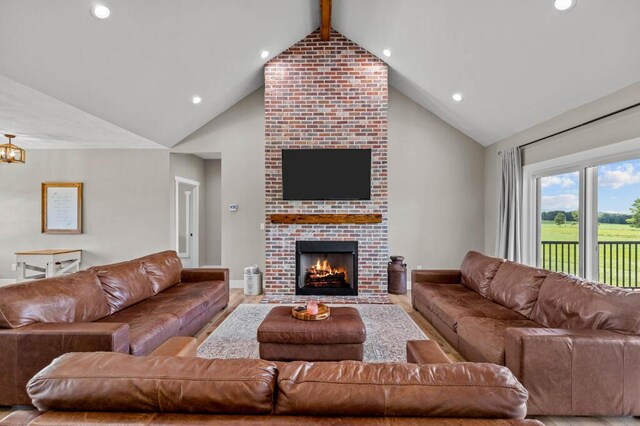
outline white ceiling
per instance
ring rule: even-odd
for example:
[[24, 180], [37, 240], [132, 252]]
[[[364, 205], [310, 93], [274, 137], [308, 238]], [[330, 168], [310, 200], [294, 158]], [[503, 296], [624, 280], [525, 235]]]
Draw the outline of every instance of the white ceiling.
[[[9, 78], [0, 80], [2, 86], [20, 83], [55, 99], [67, 104], [107, 123], [139, 136], [138, 143], [154, 141], [169, 148], [263, 84], [261, 50], [268, 49], [273, 57], [319, 26], [319, 0], [103, 0], [111, 8], [111, 17], [101, 22], [88, 13], [94, 0], [55, 1], [47, 0], [1, 0], [0, 5], [0, 73]], [[640, 0], [580, 0], [571, 12], [556, 11], [551, 0], [333, 0], [333, 27], [380, 57], [383, 48], [390, 48], [391, 84], [485, 146], [640, 80]], [[64, 139], [68, 121], [57, 122], [55, 107], [50, 105], [37, 114], [29, 114], [43, 99], [25, 97], [7, 116], [8, 96], [19, 89], [0, 87], [1, 129], [44, 138]], [[464, 93], [465, 101], [456, 105], [450, 98], [455, 90]], [[203, 97], [203, 103], [193, 106], [190, 98], [196, 94]], [[38, 115], [50, 131], [38, 126]], [[95, 129], [97, 133], [116, 130]]]
[[87, 113], [81, 110], [0, 75], [0, 134], [9, 133], [16, 135], [15, 144], [23, 148], [36, 149], [82, 149], [101, 148], [124, 149], [157, 149], [163, 146]]
[[[319, 9], [315, 0], [104, 0], [111, 10], [111, 16], [105, 20], [97, 20], [89, 13], [93, 0], [56, 1], [46, 0], [1, 0], [0, 5], [0, 74], [169, 148], [263, 84], [261, 50], [267, 49], [274, 53], [282, 51], [315, 29], [319, 21]], [[199, 105], [193, 105], [190, 98], [197, 94], [204, 99]]]
[[[550, 0], [337, 0], [334, 12], [334, 28], [379, 56], [384, 48], [392, 49], [392, 56], [387, 61], [391, 66], [390, 84], [482, 144], [487, 145], [608, 94], [640, 80], [640, 0], [577, 0], [577, 6], [568, 12], [557, 11]], [[464, 94], [465, 100], [457, 105], [450, 96], [458, 91]]]

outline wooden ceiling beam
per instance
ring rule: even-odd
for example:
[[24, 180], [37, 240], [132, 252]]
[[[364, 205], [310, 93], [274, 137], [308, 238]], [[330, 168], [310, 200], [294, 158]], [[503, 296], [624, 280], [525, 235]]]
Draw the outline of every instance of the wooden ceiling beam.
[[326, 41], [330, 40], [331, 30], [331, 14], [332, 0], [320, 0], [321, 12], [321, 40]]

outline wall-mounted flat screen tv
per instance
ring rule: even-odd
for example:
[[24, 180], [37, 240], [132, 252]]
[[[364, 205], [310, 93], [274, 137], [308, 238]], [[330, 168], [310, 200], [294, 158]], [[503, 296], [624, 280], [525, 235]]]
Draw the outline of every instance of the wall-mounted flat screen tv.
[[282, 160], [283, 200], [367, 200], [371, 198], [371, 149], [282, 149]]

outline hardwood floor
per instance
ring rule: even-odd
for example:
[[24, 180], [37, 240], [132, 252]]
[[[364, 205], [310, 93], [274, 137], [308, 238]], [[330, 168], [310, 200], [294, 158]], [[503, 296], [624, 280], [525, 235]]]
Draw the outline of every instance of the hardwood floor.
[[[613, 426], [640, 425], [640, 419], [632, 418], [608, 417], [568, 417], [546, 416], [531, 417], [535, 418], [549, 426], [593, 426], [602, 425]], [[465, 361], [454, 348], [450, 346], [442, 336], [416, 311], [414, 311], [411, 305], [411, 298], [408, 293], [407, 295], [391, 295], [390, 297], [393, 303], [401, 306], [405, 311], [430, 339], [437, 341], [444, 351], [452, 360], [459, 361]], [[253, 304], [260, 303], [262, 296], [244, 296], [242, 289], [232, 289], [230, 293], [230, 299], [228, 307], [219, 314], [196, 335], [199, 345], [229, 316], [238, 305], [243, 304]], [[0, 420], [12, 410], [0, 408]]]
[[[446, 354], [453, 360], [458, 361], [464, 361], [461, 355], [425, 320], [423, 316], [412, 308], [410, 294], [405, 295], [390, 295], [391, 301], [395, 304], [400, 305], [412, 319], [431, 340], [436, 340]], [[632, 418], [608, 417], [583, 417], [531, 416], [549, 426], [603, 426], [601, 425], [613, 426], [640, 425], [640, 419]], [[260, 303], [262, 296], [244, 296], [242, 289], [231, 289], [229, 306], [209, 323], [197, 336], [199, 345], [223, 322], [238, 305], [244, 304]]]

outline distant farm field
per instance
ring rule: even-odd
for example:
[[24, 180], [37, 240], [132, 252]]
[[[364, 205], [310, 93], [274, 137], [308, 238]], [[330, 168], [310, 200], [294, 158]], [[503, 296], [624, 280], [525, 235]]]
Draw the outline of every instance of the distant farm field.
[[[636, 241], [640, 242], [640, 228], [634, 228], [629, 225], [619, 224], [598, 224], [598, 241]], [[578, 241], [578, 225], [574, 222], [567, 222], [563, 225], [558, 226], [552, 221], [542, 221], [541, 236], [542, 241]]]
[[[598, 224], [599, 276], [599, 281], [612, 285], [628, 287], [640, 287], [640, 272], [638, 268], [640, 264], [640, 229], [622, 224]], [[578, 225], [574, 222], [567, 222], [561, 226], [552, 221], [543, 221], [541, 229], [541, 239], [543, 243], [541, 249], [542, 266], [549, 269], [572, 274], [578, 274]], [[544, 242], [567, 242], [554, 244]]]

